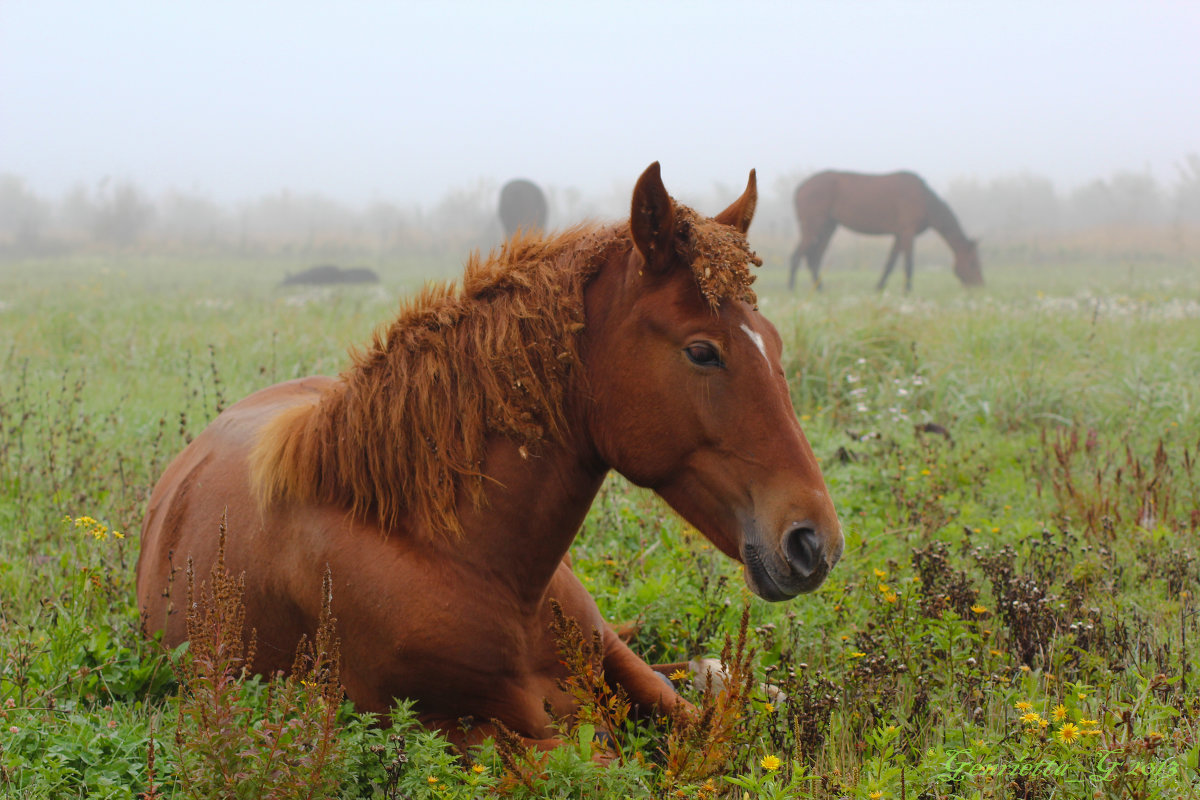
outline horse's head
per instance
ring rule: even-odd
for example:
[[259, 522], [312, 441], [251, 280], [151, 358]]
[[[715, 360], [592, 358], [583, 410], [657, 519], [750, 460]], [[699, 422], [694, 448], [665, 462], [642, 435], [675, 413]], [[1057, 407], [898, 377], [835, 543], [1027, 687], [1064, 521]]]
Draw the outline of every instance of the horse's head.
[[982, 286], [984, 282], [982, 274], [978, 251], [978, 241], [970, 238], [964, 246], [955, 252], [954, 271], [956, 275], [965, 286], [973, 287]]
[[664, 188], [656, 162], [640, 178], [633, 193], [630, 231], [634, 247], [602, 268], [585, 295], [587, 327], [581, 342], [590, 396], [589, 429], [600, 459], [636, 483], [653, 489], [722, 551], [744, 564], [745, 580], [753, 592], [770, 601], [784, 600], [818, 587], [843, 552], [843, 535], [819, 466], [793, 410], [781, 360], [781, 339], [773, 326], [758, 312], [749, 286], [748, 261], [755, 258], [744, 239], [757, 202], [754, 172], [743, 196], [715, 218], [706, 219], [675, 203]]

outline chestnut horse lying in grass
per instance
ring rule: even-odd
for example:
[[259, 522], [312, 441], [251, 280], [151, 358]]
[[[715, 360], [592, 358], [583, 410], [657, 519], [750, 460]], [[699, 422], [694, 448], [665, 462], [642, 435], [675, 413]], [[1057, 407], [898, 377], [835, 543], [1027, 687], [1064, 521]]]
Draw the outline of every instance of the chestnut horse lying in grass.
[[859, 233], [874, 235], [893, 235], [895, 239], [876, 289], [883, 289], [899, 255], [904, 255], [905, 291], [911, 291], [913, 270], [913, 242], [918, 235], [930, 227], [940, 234], [955, 255], [954, 272], [965, 286], [980, 286], [983, 282], [976, 242], [967, 238], [950, 208], [915, 174], [908, 172], [874, 175], [849, 172], [823, 171], [807, 179], [794, 192], [794, 208], [801, 231], [801, 241], [790, 258], [789, 288], [794, 288], [796, 272], [804, 258], [817, 288], [821, 288], [819, 273], [822, 258], [839, 224]]
[[171, 463], [150, 497], [138, 565], [138, 598], [146, 634], [161, 630], [169, 646], [185, 640], [186, 562], [204, 576], [216, 558], [219, 523], [227, 508], [226, 567], [245, 576], [245, 626], [258, 634], [253, 669], [268, 674], [289, 668], [299, 639], [314, 632], [322, 608], [322, 575], [329, 569], [346, 694], [360, 709], [385, 713], [399, 697], [414, 698], [423, 722], [469, 744], [495, 734], [494, 718], [539, 747], [557, 746], [552, 715], [569, 717], [576, 705], [560, 687], [564, 672], [551, 630], [551, 599], [589, 635], [601, 632], [606, 679], [623, 687], [636, 705], [668, 712], [681, 701], [665, 682], [611, 631], [565, 557], [609, 469], [655, 491], [727, 555], [743, 563], [746, 583], [760, 597], [777, 602], [817, 588], [841, 555], [844, 539], [820, 469], [793, 411], [781, 363], [781, 338], [756, 308], [749, 263], [760, 263], [744, 239], [757, 201], [753, 171], [745, 194], [714, 219], [703, 218], [667, 195], [655, 163], [641, 176], [633, 193], [631, 222], [608, 227], [581, 226], [553, 237], [519, 236], [485, 261], [470, 259], [461, 287], [427, 287], [339, 378], [309, 377], [266, 388], [229, 407]]

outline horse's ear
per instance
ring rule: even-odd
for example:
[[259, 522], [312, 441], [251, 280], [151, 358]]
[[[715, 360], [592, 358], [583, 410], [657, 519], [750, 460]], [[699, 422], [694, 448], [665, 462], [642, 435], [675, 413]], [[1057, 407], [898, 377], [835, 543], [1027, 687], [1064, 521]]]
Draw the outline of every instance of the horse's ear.
[[662, 269], [669, 264], [675, 225], [674, 203], [661, 181], [660, 164], [656, 161], [647, 168], [637, 181], [633, 192], [631, 210], [631, 231], [634, 243], [650, 269]]
[[714, 218], [717, 222], [734, 227], [742, 233], [746, 234], [755, 213], [757, 201], [756, 174], [753, 168], [750, 172], [747, 186], [742, 196]]

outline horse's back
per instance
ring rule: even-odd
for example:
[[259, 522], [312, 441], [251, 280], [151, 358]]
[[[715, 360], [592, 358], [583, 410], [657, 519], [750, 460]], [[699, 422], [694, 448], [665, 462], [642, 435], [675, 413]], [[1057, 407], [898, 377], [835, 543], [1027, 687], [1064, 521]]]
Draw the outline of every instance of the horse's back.
[[183, 571], [191, 561], [199, 579], [206, 580], [215, 557], [222, 519], [226, 517], [242, 524], [260, 516], [250, 485], [248, 458], [260, 428], [277, 414], [293, 406], [315, 403], [335, 379], [315, 376], [277, 384], [250, 395], [222, 412], [169, 464], [151, 494], [141, 534], [141, 548], [137, 570], [138, 601], [146, 631], [164, 630], [167, 644], [176, 644], [186, 637], [184, 614], [175, 613], [175, 606], [181, 608], [186, 579]]
[[803, 227], [807, 220], [833, 221], [859, 233], [878, 234], [918, 233], [926, 227], [930, 191], [924, 181], [915, 173], [904, 171], [882, 174], [872, 174], [832, 170], [816, 173], [797, 188], [794, 199], [797, 216]]

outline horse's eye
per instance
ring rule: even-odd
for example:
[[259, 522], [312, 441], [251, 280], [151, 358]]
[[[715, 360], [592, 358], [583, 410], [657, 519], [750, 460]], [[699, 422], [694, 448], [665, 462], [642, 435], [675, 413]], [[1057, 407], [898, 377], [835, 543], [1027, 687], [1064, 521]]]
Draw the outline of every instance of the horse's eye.
[[689, 360], [695, 365], [703, 367], [720, 367], [724, 366], [719, 352], [715, 346], [707, 342], [696, 342], [685, 347], [684, 351]]

